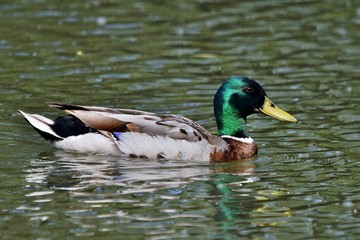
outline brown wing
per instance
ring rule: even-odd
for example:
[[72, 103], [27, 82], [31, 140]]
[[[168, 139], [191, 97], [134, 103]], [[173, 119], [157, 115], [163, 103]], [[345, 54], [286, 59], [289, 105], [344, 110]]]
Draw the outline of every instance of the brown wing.
[[176, 139], [182, 139], [193, 142], [200, 141], [204, 139], [208, 141], [212, 144], [218, 144], [223, 142], [221, 138], [212, 135], [197, 123], [180, 115], [162, 114], [156, 114], [142, 111], [127, 109], [116, 109], [100, 107], [95, 107], [74, 105], [53, 103], [48, 105], [51, 107], [63, 110], [76, 117], [90, 127], [101, 131], [114, 132], [124, 132], [128, 131], [144, 133], [152, 135], [161, 135]]

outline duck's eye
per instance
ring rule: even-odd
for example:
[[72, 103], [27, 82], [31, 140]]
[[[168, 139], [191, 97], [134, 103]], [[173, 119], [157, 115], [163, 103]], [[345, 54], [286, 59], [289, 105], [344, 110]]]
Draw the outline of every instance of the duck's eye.
[[251, 87], [247, 87], [244, 89], [246, 91], [244, 92], [251, 93], [255, 90]]

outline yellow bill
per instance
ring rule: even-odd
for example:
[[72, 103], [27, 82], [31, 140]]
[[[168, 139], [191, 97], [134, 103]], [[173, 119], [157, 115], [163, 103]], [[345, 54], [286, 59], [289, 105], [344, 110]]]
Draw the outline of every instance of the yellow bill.
[[295, 122], [297, 122], [297, 119], [288, 113], [278, 107], [266, 97], [265, 96], [265, 101], [263, 107], [259, 109], [261, 112], [267, 115], [282, 121]]

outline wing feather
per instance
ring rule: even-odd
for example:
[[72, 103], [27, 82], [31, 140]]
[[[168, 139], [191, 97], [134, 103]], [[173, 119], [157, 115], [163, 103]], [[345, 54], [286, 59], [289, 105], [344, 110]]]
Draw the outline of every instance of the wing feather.
[[66, 104], [53, 103], [48, 106], [63, 110], [76, 117], [90, 127], [101, 131], [114, 132], [125, 132], [129, 131], [134, 132], [145, 133], [151, 135], [157, 135], [166, 136], [175, 139], [183, 139], [192, 142], [206, 140], [213, 144], [219, 144], [220, 138], [212, 135], [210, 133], [197, 123], [189, 119], [179, 115], [165, 114], [156, 114], [137, 110], [125, 109], [118, 109], [99, 107], [82, 106]]

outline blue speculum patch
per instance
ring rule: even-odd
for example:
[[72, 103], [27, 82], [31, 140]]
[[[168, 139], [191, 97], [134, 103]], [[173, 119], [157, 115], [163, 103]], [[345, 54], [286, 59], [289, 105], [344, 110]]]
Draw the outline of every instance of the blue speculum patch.
[[118, 140], [121, 138], [121, 132], [112, 132], [113, 136]]

